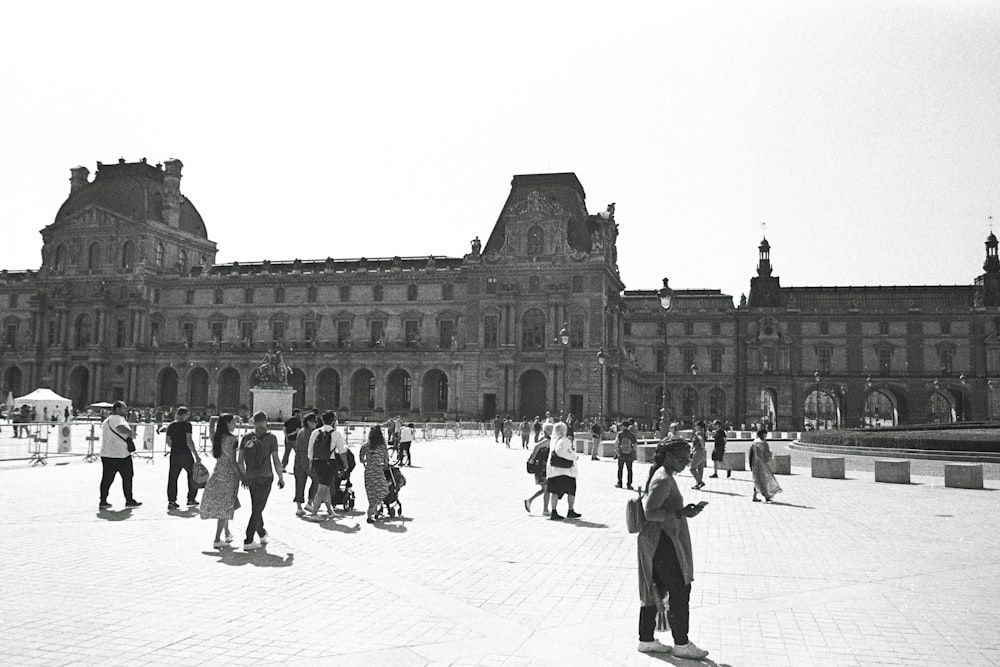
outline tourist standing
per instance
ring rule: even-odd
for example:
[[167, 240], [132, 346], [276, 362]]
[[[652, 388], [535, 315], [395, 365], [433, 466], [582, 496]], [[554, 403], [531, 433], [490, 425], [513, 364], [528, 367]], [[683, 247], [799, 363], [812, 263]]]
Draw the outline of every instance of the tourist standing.
[[539, 441], [542, 431], [542, 423], [540, 417], [536, 415], [533, 424], [534, 440], [536, 443]]
[[189, 508], [198, 506], [197, 498], [198, 488], [194, 473], [194, 463], [201, 463], [201, 458], [194, 444], [192, 434], [193, 430], [189, 419], [190, 415], [187, 407], [179, 406], [175, 413], [175, 419], [166, 429], [166, 440], [170, 453], [167, 485], [168, 509], [178, 509], [177, 496], [178, 479], [182, 469], [187, 475], [187, 504]]
[[628, 423], [623, 423], [623, 427], [618, 434], [616, 441], [617, 477], [616, 488], [622, 488], [623, 468], [627, 469], [627, 488], [631, 489], [633, 481], [633, 465], [637, 455], [637, 439], [634, 431], [630, 428]]
[[513, 434], [513, 425], [512, 421], [509, 416], [506, 416], [503, 422], [502, 427], [502, 433], [505, 444], [507, 448], [510, 448]]
[[103, 471], [100, 487], [100, 509], [108, 509], [112, 505], [106, 500], [116, 473], [121, 476], [123, 493], [126, 500], [125, 507], [130, 509], [143, 505], [133, 497], [133, 463], [129, 446], [136, 434], [129, 425], [124, 416], [127, 410], [126, 404], [120, 400], [114, 402], [111, 415], [104, 420], [101, 427], [102, 433], [100, 453]]
[[297, 433], [302, 426], [301, 414], [301, 410], [296, 408], [292, 412], [292, 416], [284, 422], [284, 452], [282, 460], [282, 471], [285, 472], [289, 461], [290, 455], [295, 445]]
[[[639, 651], [645, 653], [670, 653], [679, 658], [702, 659], [709, 653], [691, 643], [688, 637], [691, 584], [693, 580], [693, 556], [687, 521], [700, 513], [705, 504], [686, 505], [673, 477], [689, 463], [690, 451], [688, 443], [680, 437], [658, 444], [647, 483], [644, 503], [645, 523], [637, 538], [639, 591], [641, 603], [639, 619]], [[672, 648], [659, 642], [654, 635], [658, 613], [664, 613], [664, 597], [669, 606], [665, 614], [675, 643]]]
[[499, 442], [502, 434], [502, 425], [503, 423], [501, 418], [498, 414], [493, 420], [493, 427], [495, 442]]
[[550, 451], [550, 438], [552, 429], [550, 424], [543, 428], [543, 438], [534, 447], [528, 459], [533, 465], [535, 471], [534, 476], [535, 483], [539, 485], [539, 489], [530, 497], [524, 500], [525, 509], [530, 513], [532, 500], [543, 495], [543, 515], [549, 515], [549, 495], [546, 491], [547, 473], [547, 468]]
[[[253, 417], [254, 430], [243, 436], [240, 444], [237, 461], [244, 484], [249, 489], [251, 500], [251, 515], [246, 531], [244, 550], [248, 551], [260, 548], [268, 543], [268, 534], [264, 528], [263, 513], [271, 490], [275, 470], [278, 476], [278, 489], [284, 488], [283, 472], [281, 468], [276, 437], [268, 431], [267, 415], [263, 412], [257, 412]], [[260, 537], [259, 541], [254, 539], [255, 534]]]
[[[577, 455], [574, 449], [573, 442], [567, 436], [567, 431], [565, 423], [560, 422], [554, 424], [553, 430], [554, 440], [551, 449], [547, 471], [546, 491], [550, 494], [551, 509], [550, 520], [576, 519], [582, 516], [574, 510], [577, 487]], [[558, 501], [563, 495], [567, 495], [568, 509], [565, 517], [558, 514], [557, 507]]]
[[523, 449], [528, 449], [528, 446], [531, 434], [531, 422], [527, 418], [522, 416], [522, 420], [520, 424], [520, 434]]
[[591, 429], [591, 433], [593, 446], [591, 457], [591, 460], [599, 460], [599, 455], [600, 447], [603, 437], [603, 426], [599, 419], [594, 419]]
[[412, 468], [411, 448], [414, 439], [415, 429], [414, 423], [407, 423], [405, 426], [401, 427], [399, 435], [400, 441], [400, 465], [405, 465]]
[[766, 440], [767, 430], [761, 427], [756, 433], [757, 437], [751, 445], [749, 460], [753, 478], [754, 486], [752, 501], [757, 502], [761, 501], [757, 496], [758, 492], [770, 503], [774, 496], [782, 491], [770, 467], [772, 456], [769, 446]]
[[380, 508], [389, 491], [388, 482], [386, 478], [386, 469], [388, 465], [388, 450], [381, 430], [376, 424], [369, 433], [367, 442], [361, 448], [359, 452], [359, 459], [365, 467], [364, 479], [366, 492], [368, 498], [367, 523], [375, 523], [375, 512]]
[[731, 478], [732, 469], [725, 461], [725, 451], [727, 440], [726, 432], [723, 427], [721, 421], [714, 422], [715, 429], [714, 434], [714, 445], [712, 455], [713, 467], [714, 471], [710, 478], [718, 478], [719, 467], [726, 468], [727, 474], [727, 478]]
[[695, 484], [692, 488], [696, 490], [701, 489], [705, 484], [703, 480], [704, 471], [707, 463], [706, 442], [707, 438], [706, 425], [704, 421], [700, 421], [696, 424], [691, 447], [691, 451], [692, 455], [690, 465], [690, 470], [695, 480]]
[[239, 508], [238, 492], [240, 477], [240, 472], [236, 462], [237, 439], [234, 434], [235, 426], [233, 414], [224, 414], [219, 417], [212, 439], [212, 454], [216, 460], [215, 467], [204, 489], [200, 511], [202, 520], [217, 519], [214, 548], [223, 548], [234, 539], [229, 528], [229, 521], [233, 518], [235, 510]]
[[[297, 507], [295, 516], [303, 516], [305, 512], [303, 505], [305, 498], [306, 483], [310, 477], [310, 464], [308, 452], [308, 447], [311, 434], [316, 427], [318, 418], [316, 414], [310, 412], [303, 420], [302, 426], [297, 433], [295, 440], [295, 458], [293, 470], [295, 481], [295, 492], [294, 501]], [[309, 502], [312, 501], [315, 491], [315, 481], [310, 488]]]

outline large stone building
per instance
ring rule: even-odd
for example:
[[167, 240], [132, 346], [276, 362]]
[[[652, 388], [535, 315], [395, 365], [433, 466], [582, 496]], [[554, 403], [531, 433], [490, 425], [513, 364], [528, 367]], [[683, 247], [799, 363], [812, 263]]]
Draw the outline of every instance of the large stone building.
[[42, 263], [37, 270], [1, 272], [0, 281], [0, 379], [5, 394], [48, 385], [83, 407], [94, 401], [122, 398], [139, 407], [188, 404], [199, 410], [247, 410], [254, 370], [271, 341], [281, 342], [298, 404], [337, 409], [354, 419], [406, 413], [418, 419], [535, 415], [548, 410], [586, 415], [632, 415], [653, 420], [663, 407], [674, 418], [719, 417], [742, 423], [766, 418], [783, 428], [998, 416], [989, 380], [1000, 368], [1000, 263], [995, 236], [987, 241], [986, 273], [970, 285], [939, 287], [786, 288], [772, 275], [767, 240], [760, 245], [760, 264], [748, 297], [735, 308], [732, 297], [715, 290], [677, 290], [669, 310], [662, 309], [657, 290], [625, 291], [617, 266], [617, 226], [613, 204], [594, 216], [587, 211], [584, 189], [574, 174], [518, 175], [484, 247], [476, 238], [465, 257], [406, 257], [215, 263], [217, 248], [193, 204], [180, 190], [182, 163], [176, 159], [156, 166], [140, 163], [99, 164], [94, 180], [83, 166], [71, 170], [71, 193], [43, 234]]

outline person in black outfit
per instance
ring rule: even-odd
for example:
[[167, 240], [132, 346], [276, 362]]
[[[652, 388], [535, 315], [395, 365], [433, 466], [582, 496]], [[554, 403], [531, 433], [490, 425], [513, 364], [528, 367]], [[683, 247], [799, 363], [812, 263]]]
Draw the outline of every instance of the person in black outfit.
[[292, 417], [284, 422], [284, 431], [285, 435], [284, 446], [284, 454], [282, 460], [282, 471], [287, 473], [286, 469], [289, 462], [290, 456], [295, 447], [296, 437], [299, 430], [302, 426], [302, 422], [300, 416], [301, 412], [298, 408], [292, 410]]
[[178, 480], [181, 470], [187, 472], [188, 484], [187, 507], [198, 507], [197, 496], [198, 489], [194, 475], [194, 462], [200, 462], [200, 456], [195, 447], [192, 436], [192, 427], [189, 421], [189, 411], [185, 406], [177, 407], [175, 420], [166, 428], [166, 436], [170, 451], [169, 467], [167, 488], [168, 502], [168, 509], [177, 509], [179, 506], [177, 502]]
[[732, 469], [725, 461], [725, 450], [727, 439], [726, 432], [721, 421], [717, 421], [713, 424], [716, 429], [714, 435], [714, 445], [711, 457], [713, 462], [713, 467], [714, 471], [710, 478], [718, 478], [718, 472], [720, 467], [726, 468], [727, 474], [727, 478], [731, 478]]

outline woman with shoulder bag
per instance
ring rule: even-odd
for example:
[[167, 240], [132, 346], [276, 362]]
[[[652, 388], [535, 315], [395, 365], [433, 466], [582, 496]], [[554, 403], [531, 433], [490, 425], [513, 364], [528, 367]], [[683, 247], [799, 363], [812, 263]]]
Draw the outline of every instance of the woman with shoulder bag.
[[212, 453], [216, 461], [215, 468], [205, 487], [199, 512], [202, 519], [217, 519], [217, 525], [214, 544], [214, 548], [223, 548], [233, 541], [233, 537], [229, 529], [229, 521], [233, 518], [235, 510], [240, 508], [238, 497], [238, 491], [241, 475], [236, 462], [237, 439], [233, 432], [235, 427], [233, 414], [224, 414], [219, 419], [212, 437]]
[[525, 509], [530, 513], [532, 500], [543, 495], [543, 515], [549, 515], [549, 495], [546, 491], [547, 473], [547, 468], [551, 442], [552, 424], [544, 424], [543, 429], [543, 435], [541, 440], [536, 444], [528, 460], [533, 462], [535, 483], [539, 485], [539, 489], [531, 497], [524, 500]]
[[[546, 491], [551, 495], [551, 520], [576, 519], [583, 515], [576, 512], [574, 508], [576, 492], [577, 457], [572, 440], [567, 437], [567, 427], [564, 422], [554, 424], [553, 431], [555, 439], [551, 449], [547, 471]], [[568, 498], [568, 511], [565, 517], [561, 516], [557, 510], [558, 500], [565, 494]]]
[[389, 492], [388, 482], [385, 475], [385, 470], [389, 464], [389, 454], [381, 428], [375, 424], [369, 433], [368, 440], [361, 448], [359, 452], [359, 459], [365, 467], [364, 477], [366, 493], [368, 498], [367, 523], [375, 523], [375, 515]]

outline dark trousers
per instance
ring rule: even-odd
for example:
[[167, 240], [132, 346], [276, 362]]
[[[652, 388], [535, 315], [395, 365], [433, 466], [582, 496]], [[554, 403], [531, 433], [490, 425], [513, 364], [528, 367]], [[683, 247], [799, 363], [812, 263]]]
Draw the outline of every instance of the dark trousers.
[[412, 462], [410, 450], [412, 442], [408, 441], [409, 442], [400, 442], [400, 457], [399, 461], [400, 465], [404, 465], [404, 457], [405, 459], [405, 465], [412, 465]]
[[251, 479], [248, 483], [251, 500], [251, 516], [247, 527], [245, 542], [249, 543], [253, 541], [255, 533], [262, 537], [267, 534], [264, 529], [263, 514], [271, 489], [273, 478], [264, 478], [262, 479]]
[[634, 458], [630, 456], [626, 457], [619, 455], [617, 462], [617, 482], [620, 486], [622, 483], [623, 471], [623, 467], [627, 467], [627, 482], [628, 486], [631, 486], [633, 482], [633, 466]]
[[180, 456], [172, 455], [169, 460], [169, 467], [167, 485], [168, 502], [176, 502], [178, 487], [178, 480], [182, 470], [187, 473], [188, 489], [187, 500], [190, 502], [195, 502], [197, 496], [198, 488], [195, 482], [193, 471], [194, 461], [193, 456]]
[[100, 485], [100, 498], [101, 502], [106, 502], [111, 486], [116, 474], [121, 474], [123, 493], [126, 501], [132, 501], [133, 469], [133, 463], [131, 455], [123, 458], [117, 458], [101, 457], [103, 473]]
[[[672, 540], [661, 532], [653, 560], [653, 581], [660, 596], [669, 595], [667, 617], [675, 645], [684, 645], [688, 643], [689, 619], [689, 609], [691, 585], [685, 584], [683, 574], [675, 552]], [[639, 636], [640, 641], [653, 641], [656, 623], [657, 609], [654, 605], [640, 607]]]
[[286, 468], [289, 462], [291, 453], [294, 449], [294, 439], [286, 437], [285, 439], [284, 452], [282, 460], [282, 469]]
[[[308, 472], [302, 469], [297, 464], [294, 470], [295, 484], [295, 493], [294, 502], [299, 503], [305, 502], [305, 497], [304, 497], [306, 482], [309, 477]], [[315, 490], [311, 488], [310, 497], [310, 501]]]

